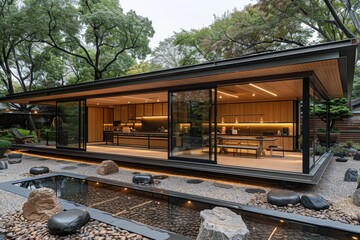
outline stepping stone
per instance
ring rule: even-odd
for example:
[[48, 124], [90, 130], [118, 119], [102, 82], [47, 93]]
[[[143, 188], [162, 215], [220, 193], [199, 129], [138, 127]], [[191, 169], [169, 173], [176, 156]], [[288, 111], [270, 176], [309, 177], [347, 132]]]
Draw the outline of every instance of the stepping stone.
[[189, 179], [191, 180], [187, 180], [186, 183], [191, 184], [199, 184], [203, 182], [203, 180], [197, 179]]
[[48, 171], [50, 171], [48, 167], [42, 166], [40, 167], [32, 167], [30, 170], [30, 174], [35, 175], [43, 174], [48, 173], [50, 172]]
[[64, 236], [75, 233], [75, 232], [87, 223], [90, 219], [90, 215], [87, 211], [83, 210], [75, 209], [70, 209], [70, 210], [62, 212], [58, 214], [54, 215], [49, 219], [47, 224], [49, 231], [50, 234], [55, 235]]
[[229, 189], [233, 188], [233, 186], [228, 184], [224, 184], [215, 182], [212, 184], [216, 187], [227, 189]]
[[170, 176], [164, 175], [157, 175], [153, 176], [153, 180], [154, 179], [162, 180], [167, 178]]
[[153, 184], [154, 182], [153, 176], [150, 174], [135, 174], [133, 177], [132, 182], [136, 184]]
[[300, 202], [300, 196], [295, 192], [287, 190], [273, 189], [267, 195], [267, 199], [270, 204], [278, 206], [285, 206], [289, 204], [293, 204], [294, 205]]
[[330, 206], [328, 202], [323, 198], [321, 196], [315, 195], [302, 195], [301, 200], [301, 204], [306, 208], [315, 210], [319, 211], [318, 210], [328, 209]]
[[348, 160], [348, 158], [342, 157], [341, 158], [337, 158], [336, 161], [339, 162], [347, 162]]
[[67, 167], [63, 167], [60, 169], [65, 170], [73, 170], [78, 168], [75, 166], [65, 166]]
[[0, 170], [5, 169], [9, 168], [8, 167], [8, 166], [7, 162], [3, 161], [0, 161]]
[[344, 181], [347, 182], [356, 182], [359, 175], [358, 176], [358, 172], [357, 169], [355, 169], [349, 168], [346, 172], [344, 177]]
[[257, 193], [266, 193], [266, 191], [262, 189], [256, 188], [247, 188], [244, 190], [248, 193], [254, 194]]

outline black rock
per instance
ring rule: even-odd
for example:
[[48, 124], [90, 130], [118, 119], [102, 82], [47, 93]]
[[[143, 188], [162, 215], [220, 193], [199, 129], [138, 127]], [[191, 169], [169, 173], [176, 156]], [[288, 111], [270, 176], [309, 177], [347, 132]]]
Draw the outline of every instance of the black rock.
[[53, 216], [49, 219], [47, 224], [49, 231], [50, 234], [54, 235], [65, 236], [74, 233], [84, 225], [90, 220], [90, 216], [88, 212], [84, 210], [74, 209], [70, 209], [72, 210], [65, 211], [60, 213]]
[[203, 182], [203, 180], [197, 179], [189, 179], [191, 180], [187, 180], [186, 183], [191, 184], [199, 184]]
[[310, 209], [319, 210], [328, 209], [330, 206], [328, 202], [323, 198], [321, 196], [315, 195], [303, 195], [301, 198], [301, 204], [306, 208]]
[[23, 154], [9, 154], [7, 155], [8, 161], [9, 164], [14, 164], [21, 163]]
[[49, 171], [50, 171], [48, 167], [40, 166], [42, 167], [32, 167], [30, 170], [30, 174], [37, 175], [42, 174], [49, 173]]
[[358, 176], [358, 171], [355, 169], [353, 169], [349, 168], [346, 172], [344, 177], [344, 181], [347, 182], [356, 182], [357, 179], [359, 175]]
[[153, 180], [154, 179], [162, 180], [168, 178], [168, 176], [166, 175], [157, 175], [153, 176]]
[[337, 158], [336, 161], [339, 162], [347, 162], [348, 160], [348, 158], [342, 157], [341, 158]]
[[153, 184], [154, 182], [153, 176], [150, 174], [135, 174], [132, 179], [133, 183], [138, 184]]
[[12, 153], [14, 154], [9, 154], [6, 156], [10, 159], [17, 158], [22, 158], [23, 154], [16, 154]]
[[267, 199], [270, 204], [278, 206], [285, 206], [289, 204], [294, 204], [294, 205], [300, 202], [300, 196], [296, 193], [292, 191], [287, 190], [283, 190], [276, 189], [272, 190], [267, 194]]
[[0, 169], [7, 169], [8, 167], [8, 166], [7, 162], [1, 161], [0, 162]]
[[265, 193], [266, 191], [262, 189], [256, 188], [247, 188], [244, 190], [248, 193], [254, 194], [255, 193]]
[[360, 161], [360, 153], [358, 152], [357, 152], [354, 157], [353, 160], [355, 160]]

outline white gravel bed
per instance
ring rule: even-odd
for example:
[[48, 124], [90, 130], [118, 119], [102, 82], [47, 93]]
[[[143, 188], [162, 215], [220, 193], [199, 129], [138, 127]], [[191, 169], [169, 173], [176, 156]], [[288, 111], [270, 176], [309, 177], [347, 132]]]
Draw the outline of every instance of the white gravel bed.
[[[332, 203], [334, 207], [340, 208], [346, 213], [357, 217], [360, 213], [360, 207], [357, 207], [351, 203], [351, 198], [356, 188], [357, 184], [352, 182], [343, 182], [345, 171], [349, 168], [360, 169], [360, 161], [355, 161], [351, 159], [346, 163], [335, 162], [335, 158], [333, 158], [321, 181], [318, 185], [299, 189], [291, 189], [301, 194], [306, 193], [319, 194]], [[89, 163], [89, 166], [77, 166], [81, 162], [66, 160], [54, 160], [50, 158], [46, 161], [41, 161], [38, 159], [44, 159], [37, 156], [24, 155], [22, 163], [13, 165], [9, 164], [9, 169], [0, 171], [0, 182], [26, 178], [31, 167], [38, 166], [48, 166], [52, 172], [67, 172], [91, 176], [94, 176], [132, 183], [133, 172], [138, 170], [127, 168], [121, 168], [119, 173], [104, 176], [96, 174], [96, 164]], [[255, 195], [245, 192], [245, 188], [254, 187], [263, 189], [269, 191], [270, 187], [259, 186], [221, 181], [215, 181], [218, 182], [232, 185], [231, 189], [220, 188], [213, 185], [214, 181], [206, 180], [199, 184], [189, 184], [185, 182], [193, 177], [172, 175], [168, 178], [163, 180], [153, 187], [169, 190], [223, 200], [244, 204], [248, 204]], [[0, 214], [5, 213], [20, 208], [25, 200], [24, 198], [4, 191], [0, 191], [0, 203], [2, 207], [0, 210]], [[65, 170], [61, 168], [75, 166], [77, 169], [69, 170]], [[149, 172], [153, 174], [164, 174], [160, 173]]]

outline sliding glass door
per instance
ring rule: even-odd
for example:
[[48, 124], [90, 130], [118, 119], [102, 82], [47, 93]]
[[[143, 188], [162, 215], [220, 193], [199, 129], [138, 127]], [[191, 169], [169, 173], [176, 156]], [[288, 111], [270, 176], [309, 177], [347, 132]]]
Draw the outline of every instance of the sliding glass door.
[[215, 127], [215, 115], [213, 102], [215, 98], [215, 89], [200, 89], [202, 90], [178, 91], [170, 92], [170, 141], [169, 158], [172, 159], [202, 161], [211, 162], [215, 163], [215, 138], [216, 131], [214, 131]]
[[75, 101], [71, 101], [57, 102], [57, 114], [55, 119], [56, 127], [56, 148], [64, 148], [78, 150], [86, 150], [86, 133], [85, 129], [86, 123], [86, 100], [77, 100]]

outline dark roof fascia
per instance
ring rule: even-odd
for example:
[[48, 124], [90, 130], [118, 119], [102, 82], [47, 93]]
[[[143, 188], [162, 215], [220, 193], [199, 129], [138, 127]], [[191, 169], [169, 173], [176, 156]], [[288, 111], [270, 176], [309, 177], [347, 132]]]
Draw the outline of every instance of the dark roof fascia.
[[[258, 68], [293, 64], [333, 59], [339, 58], [341, 53], [343, 56], [354, 55], [351, 54], [358, 45], [354, 43], [354, 39], [339, 41], [317, 45], [266, 53], [225, 60], [169, 69], [121, 77], [82, 83], [78, 84], [39, 90], [23, 93], [19, 93], [0, 98], [0, 101], [14, 100], [19, 99], [52, 95], [107, 88], [116, 86], [120, 86], [124, 84], [135, 84], [156, 82], [163, 80], [187, 78], [218, 74], [235, 71], [241, 71], [254, 69]], [[355, 58], [350, 59], [347, 57], [347, 69], [351, 70], [351, 66], [355, 66]], [[351, 73], [348, 73], [348, 78], [352, 78]]]

